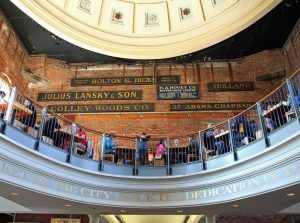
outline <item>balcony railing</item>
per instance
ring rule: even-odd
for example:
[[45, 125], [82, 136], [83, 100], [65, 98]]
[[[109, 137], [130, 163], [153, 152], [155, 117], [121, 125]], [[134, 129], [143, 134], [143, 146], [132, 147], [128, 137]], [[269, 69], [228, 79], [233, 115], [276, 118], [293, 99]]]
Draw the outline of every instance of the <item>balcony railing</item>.
[[[127, 166], [133, 169], [133, 174], [138, 174], [138, 169], [143, 166], [158, 167], [167, 167], [167, 174], [172, 174], [171, 168], [184, 164], [197, 164], [199, 169], [206, 170], [208, 161], [225, 156], [232, 156], [232, 160], [238, 160], [238, 152], [260, 140], [265, 148], [270, 146], [269, 136], [282, 127], [295, 120], [300, 120], [299, 108], [300, 102], [300, 74], [299, 69], [293, 76], [271, 93], [248, 109], [221, 124], [209, 123], [206, 129], [190, 134], [162, 136], [154, 136], [150, 138], [145, 135], [126, 137], [92, 130], [79, 125], [56, 114], [41, 106], [14, 88], [9, 89], [0, 85], [0, 89], [6, 89], [10, 97], [2, 100], [0, 104], [0, 112], [2, 121], [1, 132], [5, 134], [5, 129], [7, 125], [25, 134], [34, 140], [33, 150], [42, 151], [49, 156], [68, 163], [78, 162], [82, 160], [95, 161], [101, 172], [106, 164], [114, 166]], [[43, 148], [47, 145], [47, 151]]]

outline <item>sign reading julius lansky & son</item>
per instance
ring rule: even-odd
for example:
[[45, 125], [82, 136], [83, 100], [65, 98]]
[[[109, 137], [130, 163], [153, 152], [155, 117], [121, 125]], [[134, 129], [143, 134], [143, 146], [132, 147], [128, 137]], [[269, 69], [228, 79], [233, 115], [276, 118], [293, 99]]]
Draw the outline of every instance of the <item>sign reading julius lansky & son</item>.
[[218, 110], [244, 110], [256, 103], [254, 102], [238, 102], [234, 103], [193, 103], [171, 104], [170, 107], [170, 111], [199, 111]]
[[123, 91], [98, 91], [76, 92], [46, 92], [38, 93], [38, 101], [81, 101], [102, 100], [141, 100], [142, 98], [142, 90], [125, 90]]
[[102, 104], [82, 105], [51, 105], [47, 107], [49, 109], [56, 113], [95, 113], [116, 112], [151, 112], [155, 110], [155, 106], [154, 103], [138, 103], [136, 104]]
[[160, 100], [174, 100], [193, 99], [198, 99], [199, 97], [199, 90], [198, 85], [158, 85], [157, 88], [157, 99]]
[[254, 82], [216, 82], [212, 83], [208, 83], [208, 91], [211, 92], [217, 92], [234, 91], [254, 91]]
[[[92, 86], [105, 86], [126, 85], [150, 85], [154, 83], [154, 77], [152, 76], [133, 76], [131, 77], [121, 77], [99, 78], [72, 78], [71, 81], [71, 87]], [[171, 76], [158, 76], [157, 78], [157, 82], [163, 84], [179, 84], [180, 82], [180, 76], [178, 75], [173, 75]]]

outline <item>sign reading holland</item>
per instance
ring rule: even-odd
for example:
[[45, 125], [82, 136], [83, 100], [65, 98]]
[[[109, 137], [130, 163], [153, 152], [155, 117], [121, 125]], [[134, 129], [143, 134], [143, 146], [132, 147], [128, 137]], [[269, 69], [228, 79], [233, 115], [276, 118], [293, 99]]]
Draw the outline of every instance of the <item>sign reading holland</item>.
[[234, 91], [254, 91], [254, 83], [252, 82], [215, 82], [213, 83], [208, 83], [208, 91], [211, 92], [217, 92]]

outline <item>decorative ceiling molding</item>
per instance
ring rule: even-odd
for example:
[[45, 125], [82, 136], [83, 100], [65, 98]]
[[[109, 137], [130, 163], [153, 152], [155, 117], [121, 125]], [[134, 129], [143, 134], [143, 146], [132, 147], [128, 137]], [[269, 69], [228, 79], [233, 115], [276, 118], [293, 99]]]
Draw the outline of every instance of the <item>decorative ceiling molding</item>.
[[282, 0], [213, 0], [209, 1], [205, 0], [165, 0], [161, 1], [155, 0], [129, 0], [125, 1], [111, 0], [10, 0], [17, 6], [41, 25], [58, 36], [76, 45], [95, 52], [112, 56], [134, 59], [159, 59], [172, 57], [190, 53], [209, 47], [234, 35], [255, 22], [277, 5]]

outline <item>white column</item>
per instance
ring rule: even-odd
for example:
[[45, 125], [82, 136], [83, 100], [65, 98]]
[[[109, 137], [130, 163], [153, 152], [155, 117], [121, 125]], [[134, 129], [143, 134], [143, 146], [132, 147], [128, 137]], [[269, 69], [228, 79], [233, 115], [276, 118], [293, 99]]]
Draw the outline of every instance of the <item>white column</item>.
[[88, 214], [89, 219], [89, 223], [99, 223], [100, 220], [99, 216], [89, 215]]
[[205, 223], [216, 223], [216, 215], [206, 215], [205, 218]]

